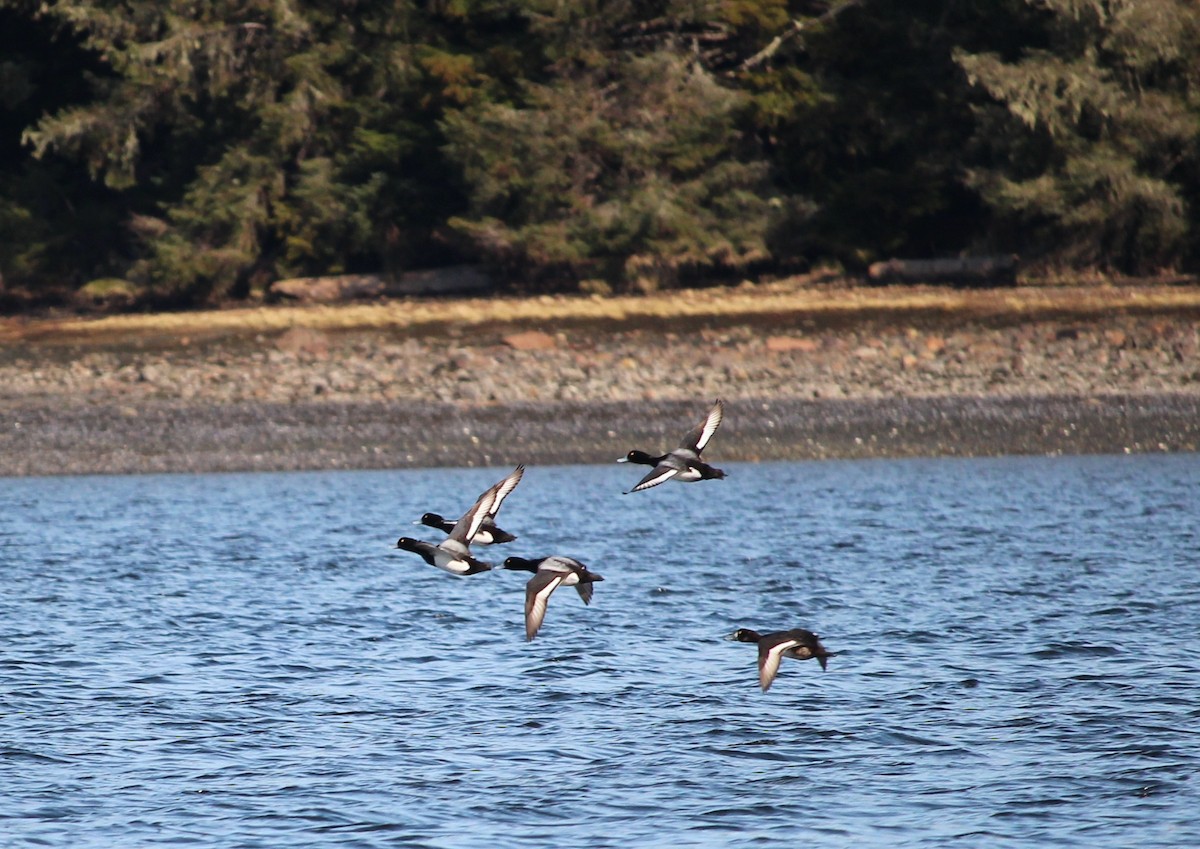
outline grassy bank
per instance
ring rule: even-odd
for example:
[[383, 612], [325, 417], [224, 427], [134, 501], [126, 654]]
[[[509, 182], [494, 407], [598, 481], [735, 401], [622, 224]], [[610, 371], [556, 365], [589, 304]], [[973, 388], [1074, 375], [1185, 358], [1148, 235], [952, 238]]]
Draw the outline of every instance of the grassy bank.
[[327, 305], [263, 305], [194, 312], [0, 319], [0, 345], [119, 344], [135, 341], [160, 344], [268, 334], [301, 327], [329, 332], [370, 330], [419, 335], [475, 329], [549, 327], [580, 330], [648, 326], [669, 322], [679, 327], [713, 324], [807, 324], [818, 327], [872, 321], [953, 324], [976, 322], [1012, 323], [1053, 319], [1082, 321], [1118, 315], [1200, 315], [1200, 285], [1063, 285], [967, 290], [939, 287], [864, 287], [841, 285], [815, 285], [794, 281], [619, 297], [555, 296], [393, 300], [388, 302]]

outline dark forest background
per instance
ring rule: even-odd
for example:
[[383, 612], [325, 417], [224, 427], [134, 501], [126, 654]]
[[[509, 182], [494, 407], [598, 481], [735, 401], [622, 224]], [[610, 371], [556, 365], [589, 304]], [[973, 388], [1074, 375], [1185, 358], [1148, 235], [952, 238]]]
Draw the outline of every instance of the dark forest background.
[[70, 291], [98, 278], [128, 279], [166, 304], [185, 305], [247, 297], [282, 277], [358, 272], [382, 273], [464, 262], [484, 264], [510, 285], [539, 290], [632, 291], [759, 273], [787, 273], [831, 262], [853, 272], [880, 258], [1018, 253], [1027, 267], [1140, 274], [1195, 270], [1200, 260], [1200, 5], [1188, 0], [946, 0], [815, 2], [772, 0], [447, 0], [443, 2], [256, 0], [0, 0], [0, 272], [5, 287], [36, 293]]

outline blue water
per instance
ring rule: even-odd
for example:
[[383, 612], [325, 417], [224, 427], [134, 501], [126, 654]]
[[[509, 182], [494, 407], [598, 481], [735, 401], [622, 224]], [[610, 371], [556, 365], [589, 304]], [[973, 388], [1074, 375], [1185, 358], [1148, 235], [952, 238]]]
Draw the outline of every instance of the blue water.
[[[426, 509], [455, 515], [508, 469], [0, 480], [0, 845], [7, 847], [634, 847], [638, 846], [929, 847], [1192, 847], [1200, 844], [1200, 455], [728, 465], [729, 479], [621, 495], [640, 475], [627, 467], [531, 467], [500, 517], [520, 539], [483, 556], [570, 554], [605, 576], [588, 608], [570, 588], [556, 592], [538, 639], [523, 642], [523, 572], [451, 577], [392, 547], [400, 533], [435, 532], [410, 523]], [[823, 674], [815, 663], [786, 660], [770, 693], [758, 690], [754, 647], [719, 639], [739, 625], [764, 631], [807, 626], [838, 654]]]

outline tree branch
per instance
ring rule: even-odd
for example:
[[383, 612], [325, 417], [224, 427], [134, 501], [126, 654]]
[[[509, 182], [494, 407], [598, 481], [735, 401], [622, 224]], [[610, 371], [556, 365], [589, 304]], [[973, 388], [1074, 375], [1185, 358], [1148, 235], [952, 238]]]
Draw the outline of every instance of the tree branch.
[[847, 9], [860, 5], [863, 0], [848, 0], [832, 7], [818, 17], [803, 20], [795, 19], [791, 21], [791, 28], [785, 32], [775, 36], [767, 46], [746, 60], [739, 66], [739, 70], [747, 70], [755, 67], [765, 62], [773, 56], [785, 42], [801, 34], [806, 29], [815, 24], [821, 24], [832, 19]]

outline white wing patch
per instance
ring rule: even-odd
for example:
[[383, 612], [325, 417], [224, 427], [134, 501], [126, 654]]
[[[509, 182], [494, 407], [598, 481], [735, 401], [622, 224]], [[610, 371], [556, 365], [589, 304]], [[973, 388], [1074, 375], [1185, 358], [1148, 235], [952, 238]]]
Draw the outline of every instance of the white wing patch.
[[778, 671], [784, 652], [798, 644], [795, 640], [788, 640], [770, 646], [760, 645], [759, 650], [759, 667], [761, 688], [765, 692], [769, 689]]
[[520, 464], [502, 481], [495, 487], [496, 493], [491, 505], [487, 512], [487, 516], [493, 518], [496, 516], [504, 500], [515, 488], [521, 480], [525, 469], [524, 465]]
[[562, 581], [564, 576], [560, 573], [547, 571], [540, 571], [527, 583], [526, 590], [525, 617], [526, 625], [526, 641], [532, 641], [540, 628], [546, 613], [549, 597]]
[[659, 466], [654, 469], [635, 486], [629, 492], [638, 492], [658, 485], [666, 481], [679, 474], [679, 470], [671, 467]]
[[718, 399], [713, 407], [709, 412], [702, 426], [701, 434], [696, 441], [695, 450], [699, 452], [703, 450], [713, 436], [723, 420], [723, 401]]
[[[494, 486], [483, 494], [466, 516], [467, 522], [466, 526], [463, 530], [463, 540], [469, 544], [474, 538], [487, 517], [495, 498], [496, 490]], [[460, 530], [456, 525], [455, 531]]]
[[521, 463], [507, 477], [481, 494], [473, 506], [455, 525], [450, 533], [450, 537], [468, 544], [472, 542], [486, 520], [496, 515], [502, 502], [520, 482], [525, 467]]

